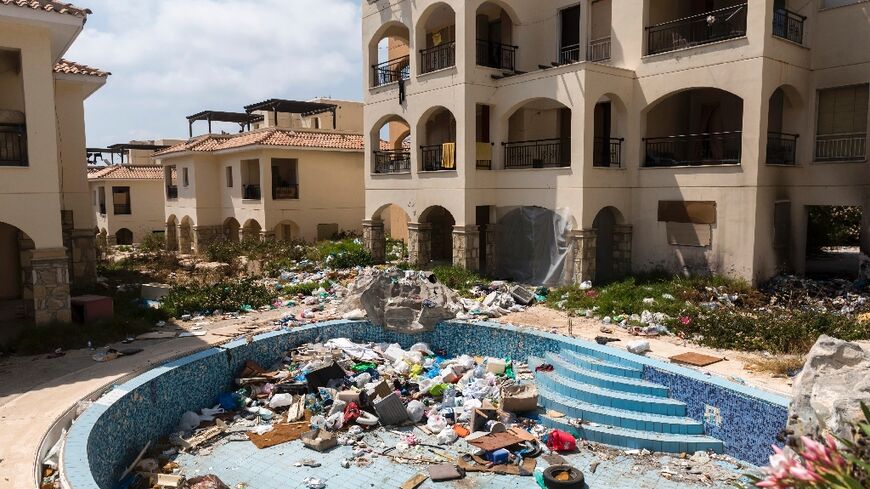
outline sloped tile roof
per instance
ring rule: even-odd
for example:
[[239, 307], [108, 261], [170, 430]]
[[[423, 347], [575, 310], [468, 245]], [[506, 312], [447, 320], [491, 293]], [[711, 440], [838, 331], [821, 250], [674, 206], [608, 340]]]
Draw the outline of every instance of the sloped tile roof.
[[268, 146], [362, 151], [364, 147], [364, 142], [362, 134], [354, 134], [330, 132], [304, 131], [276, 128], [263, 129], [233, 136], [215, 135], [207, 135], [198, 137], [155, 153], [155, 156], [159, 156], [182, 152], [213, 152], [249, 146]]
[[[53, 69], [55, 73], [73, 74], [98, 77], [103, 78], [108, 77], [111, 73], [104, 71], [82, 64], [70, 61], [62, 58], [59, 62], [56, 63]], [[0, 0], [1, 2], [6, 0]]]
[[84, 8], [80, 8], [68, 3], [48, 0], [0, 0], [0, 5], [8, 5], [21, 7], [39, 11], [52, 12], [69, 15], [81, 18], [87, 17], [92, 11]]
[[88, 180], [162, 180], [164, 177], [163, 167], [156, 165], [114, 165], [96, 169], [88, 169]]

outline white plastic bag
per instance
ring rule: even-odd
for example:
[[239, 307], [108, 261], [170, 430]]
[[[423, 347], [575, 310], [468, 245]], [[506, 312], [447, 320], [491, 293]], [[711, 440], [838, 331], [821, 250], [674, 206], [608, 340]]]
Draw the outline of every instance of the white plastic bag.
[[409, 402], [406, 408], [409, 417], [412, 422], [416, 423], [420, 422], [422, 418], [424, 413], [425, 407], [422, 402], [417, 400], [413, 400]]
[[449, 445], [453, 443], [458, 439], [458, 435], [453, 429], [449, 429], [445, 428], [437, 436], [437, 441], [439, 445]]
[[198, 427], [201, 422], [200, 417], [198, 414], [191, 411], [186, 411], [182, 416], [178, 426], [179, 431], [192, 431]]
[[269, 407], [273, 409], [283, 407], [289, 406], [294, 403], [294, 397], [292, 394], [281, 393], [277, 394], [274, 394], [268, 403]]
[[447, 428], [447, 422], [445, 418], [439, 414], [434, 415], [429, 417], [427, 421], [427, 428], [434, 433], [438, 434]]

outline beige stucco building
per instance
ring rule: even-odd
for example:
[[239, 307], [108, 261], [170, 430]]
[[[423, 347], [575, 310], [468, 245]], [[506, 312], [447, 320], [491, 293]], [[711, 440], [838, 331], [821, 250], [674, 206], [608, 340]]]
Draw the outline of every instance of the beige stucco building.
[[82, 30], [89, 11], [46, 0], [19, 2], [0, 0], [0, 322], [31, 318], [39, 323], [70, 320], [70, 285], [87, 285], [96, 279], [94, 222], [85, 168], [85, 133], [83, 101], [105, 83], [108, 73], [61, 59], [64, 53]]
[[[605, 280], [625, 273], [659, 269], [688, 273], [721, 273], [759, 281], [781, 270], [804, 271], [808, 206], [859, 206], [870, 210], [870, 175], [866, 147], [870, 69], [870, 2], [842, 0], [706, 0], [443, 0], [373, 0], [362, 2], [366, 147], [366, 217], [364, 234], [368, 247], [381, 256], [386, 227], [407, 221], [411, 259], [423, 267], [433, 259], [537, 282]], [[870, 249], [870, 213], [864, 212], [861, 241], [864, 252]]]
[[96, 217], [97, 241], [98, 247], [105, 249], [109, 246], [118, 245], [130, 245], [141, 242], [147, 235], [155, 233], [165, 233], [163, 169], [161, 165], [135, 165], [125, 164], [103, 167], [89, 172], [88, 177], [94, 213]]
[[[164, 221], [168, 248], [184, 252], [202, 252], [207, 245], [216, 239], [241, 240], [252, 239], [313, 240], [328, 239], [340, 231], [359, 231], [364, 216], [362, 102], [323, 99], [307, 102], [273, 99], [246, 107], [246, 112], [205, 111], [189, 117], [192, 136], [194, 121], [207, 121], [210, 133], [158, 152], [154, 156], [163, 165], [166, 201]], [[243, 128], [239, 134], [213, 134], [212, 122], [237, 123]]]

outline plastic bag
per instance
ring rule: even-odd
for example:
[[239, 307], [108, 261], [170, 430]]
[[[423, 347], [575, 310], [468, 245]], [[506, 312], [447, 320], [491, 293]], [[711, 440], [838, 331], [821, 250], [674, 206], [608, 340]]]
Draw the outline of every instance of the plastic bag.
[[443, 429], [437, 436], [437, 441], [439, 445], [449, 445], [455, 442], [458, 438], [458, 434], [452, 429]]
[[410, 351], [415, 351], [423, 353], [427, 355], [434, 355], [433, 351], [430, 349], [428, 344], [420, 342], [422, 343], [417, 343], [413, 345], [410, 349]]
[[437, 415], [430, 416], [427, 421], [427, 428], [434, 433], [438, 434], [439, 433], [447, 428], [447, 421], [444, 417], [439, 414], [435, 414]]
[[271, 409], [289, 406], [294, 403], [294, 396], [291, 394], [274, 394], [268, 404]]
[[191, 411], [186, 411], [182, 416], [178, 426], [179, 431], [192, 431], [200, 426], [201, 420], [198, 414]]
[[421, 421], [424, 413], [425, 407], [422, 402], [417, 400], [413, 400], [409, 402], [406, 408], [408, 415], [412, 422], [417, 423]]
[[329, 431], [338, 431], [343, 427], [344, 423], [344, 415], [343, 411], [341, 412], [337, 412], [327, 418], [325, 424], [325, 428]]

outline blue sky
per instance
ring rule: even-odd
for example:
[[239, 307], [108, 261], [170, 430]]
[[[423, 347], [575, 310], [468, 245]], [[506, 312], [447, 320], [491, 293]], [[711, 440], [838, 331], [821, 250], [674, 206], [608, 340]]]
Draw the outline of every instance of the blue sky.
[[86, 101], [87, 146], [100, 146], [137, 139], [187, 138], [186, 116], [206, 109], [241, 111], [244, 105], [271, 98], [308, 99], [319, 96], [359, 100], [361, 96], [360, 2], [356, 0], [80, 0], [77, 4], [92, 10], [84, 30], [67, 54], [67, 58], [112, 72], [107, 84]]

